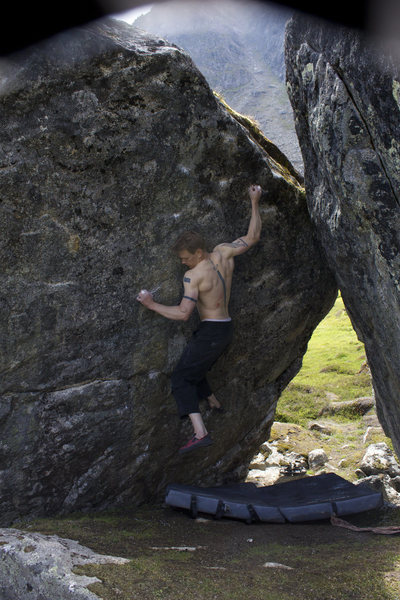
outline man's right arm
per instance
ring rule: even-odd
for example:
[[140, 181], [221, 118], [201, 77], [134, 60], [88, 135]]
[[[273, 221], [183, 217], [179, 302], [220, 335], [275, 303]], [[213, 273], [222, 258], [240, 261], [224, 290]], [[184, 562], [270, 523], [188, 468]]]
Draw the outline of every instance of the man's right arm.
[[247, 251], [259, 241], [262, 224], [259, 209], [259, 202], [262, 192], [261, 187], [257, 185], [251, 185], [249, 189], [249, 194], [252, 207], [252, 212], [247, 234], [230, 243], [224, 243], [217, 246], [217, 247], [225, 257], [230, 258], [244, 253]]
[[183, 280], [184, 290], [184, 294], [179, 305], [173, 306], [165, 305], [154, 301], [151, 292], [143, 290], [139, 293], [136, 299], [145, 307], [171, 320], [176, 320], [187, 321], [190, 317], [196, 305], [198, 298], [198, 282], [192, 277], [187, 277], [191, 272], [187, 272]]

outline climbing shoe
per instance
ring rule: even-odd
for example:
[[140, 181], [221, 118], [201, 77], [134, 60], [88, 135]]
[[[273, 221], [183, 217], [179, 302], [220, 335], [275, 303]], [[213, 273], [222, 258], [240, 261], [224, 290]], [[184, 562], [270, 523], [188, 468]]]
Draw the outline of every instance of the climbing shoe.
[[183, 446], [179, 450], [179, 454], [184, 454], [201, 447], [205, 447], [211, 445], [213, 442], [209, 434], [201, 438], [198, 438], [194, 435], [192, 439], [190, 440]]

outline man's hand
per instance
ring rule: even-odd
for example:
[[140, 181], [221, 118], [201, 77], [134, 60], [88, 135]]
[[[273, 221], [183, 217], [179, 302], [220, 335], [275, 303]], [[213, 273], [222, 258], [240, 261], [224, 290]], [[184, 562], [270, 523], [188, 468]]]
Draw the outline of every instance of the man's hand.
[[145, 290], [141, 290], [136, 299], [143, 305], [147, 308], [151, 309], [151, 307], [154, 302], [152, 294], [149, 291]]
[[178, 306], [168, 306], [155, 302], [153, 299], [152, 293], [147, 290], [141, 290], [136, 299], [140, 303], [147, 308], [169, 319], [176, 320], [187, 321], [191, 315], [196, 305], [196, 300], [193, 298], [184, 296]]
[[251, 185], [249, 188], [249, 192], [250, 198], [252, 203], [258, 203], [260, 199], [262, 192], [261, 186], [257, 185]]

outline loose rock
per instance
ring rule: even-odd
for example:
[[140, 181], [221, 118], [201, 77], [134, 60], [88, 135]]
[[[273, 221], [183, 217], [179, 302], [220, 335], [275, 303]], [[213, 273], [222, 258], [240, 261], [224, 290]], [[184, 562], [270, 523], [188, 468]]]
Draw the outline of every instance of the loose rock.
[[272, 449], [268, 442], [264, 442], [260, 447], [259, 452], [266, 458], [272, 453]]
[[293, 568], [289, 566], [280, 563], [270, 562], [266, 562], [263, 566], [266, 568], [274, 568], [288, 570], [293, 570]]
[[332, 430], [327, 426], [323, 424], [315, 422], [313, 422], [308, 425], [309, 430], [313, 431], [317, 431], [324, 434], [325, 435], [332, 435]]
[[331, 403], [320, 411], [320, 415], [339, 415], [341, 414], [349, 416], [352, 415], [364, 415], [370, 411], [375, 405], [373, 397], [361, 397], [353, 400], [338, 402], [333, 402]]
[[389, 475], [385, 473], [381, 473], [380, 475], [373, 475], [359, 480], [353, 483], [357, 485], [367, 485], [377, 491], [381, 492], [384, 500], [387, 503], [394, 506], [400, 506], [400, 494], [392, 487], [391, 483], [391, 479]]
[[278, 482], [281, 477], [281, 467], [270, 467], [264, 470], [251, 469], [248, 474], [246, 481], [253, 483], [257, 483], [263, 486], [267, 486], [272, 485]]
[[324, 466], [328, 460], [328, 456], [324, 450], [319, 448], [320, 449], [315, 449], [308, 453], [308, 464], [310, 469], [315, 470], [319, 468]]
[[386, 473], [391, 477], [396, 477], [400, 475], [400, 466], [397, 462], [392, 451], [383, 441], [379, 443], [369, 445], [360, 465], [361, 470], [368, 476], [371, 475], [376, 475], [380, 473]]
[[268, 465], [265, 461], [265, 456], [259, 452], [252, 460], [249, 466], [250, 469], [262, 470], [266, 469]]

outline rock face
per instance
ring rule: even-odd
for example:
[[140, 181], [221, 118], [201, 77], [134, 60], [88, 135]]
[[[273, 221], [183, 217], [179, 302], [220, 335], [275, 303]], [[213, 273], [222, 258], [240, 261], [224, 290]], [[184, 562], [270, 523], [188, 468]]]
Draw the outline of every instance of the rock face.
[[232, 108], [256, 119], [265, 135], [278, 145], [299, 172], [303, 172], [302, 158], [294, 127], [292, 110], [285, 88], [285, 72], [284, 49], [285, 25], [293, 12], [285, 7], [251, 0], [240, 2], [233, 0], [196, 0], [172, 0], [154, 4], [148, 13], [139, 17], [134, 24], [138, 27], [173, 42], [187, 51], [212, 88], [222, 95]]
[[399, 301], [400, 269], [399, 241], [400, 221], [400, 131], [399, 127], [400, 93], [400, 63], [393, 60], [382, 41], [365, 39], [359, 33], [298, 16], [287, 25], [286, 54], [288, 87], [305, 164], [305, 174], [308, 208], [340, 288], [354, 327], [365, 345], [374, 385], [378, 414], [386, 432], [393, 440], [396, 450], [400, 455], [400, 372], [397, 367], [400, 357], [400, 305]]
[[[237, 476], [236, 468], [250, 458], [268, 434], [280, 392], [298, 370], [311, 332], [332, 305], [337, 288], [320, 252], [306, 208], [304, 192], [293, 176], [262, 148], [262, 144], [220, 104], [188, 56], [177, 48], [117, 21], [107, 20], [60, 36], [1, 65], [1, 127], [0, 162], [1, 294], [0, 513], [3, 524], [22, 516], [138, 503], [160, 497], [169, 482], [213, 483]], [[155, 298], [169, 305], [180, 302], [183, 270], [168, 250], [179, 233], [191, 227], [206, 233], [211, 247], [222, 241], [230, 241], [246, 233], [251, 209], [246, 190], [252, 181], [262, 185], [263, 240], [246, 255], [237, 259], [231, 307], [237, 333], [229, 352], [215, 367], [210, 381], [227, 410], [224, 416], [207, 413], [204, 419], [216, 442], [209, 450], [181, 459], [176, 452], [191, 430], [178, 419], [169, 384], [170, 374], [197, 319], [185, 325], [170, 321], [146, 310], [134, 300], [140, 288], [161, 286]]]

